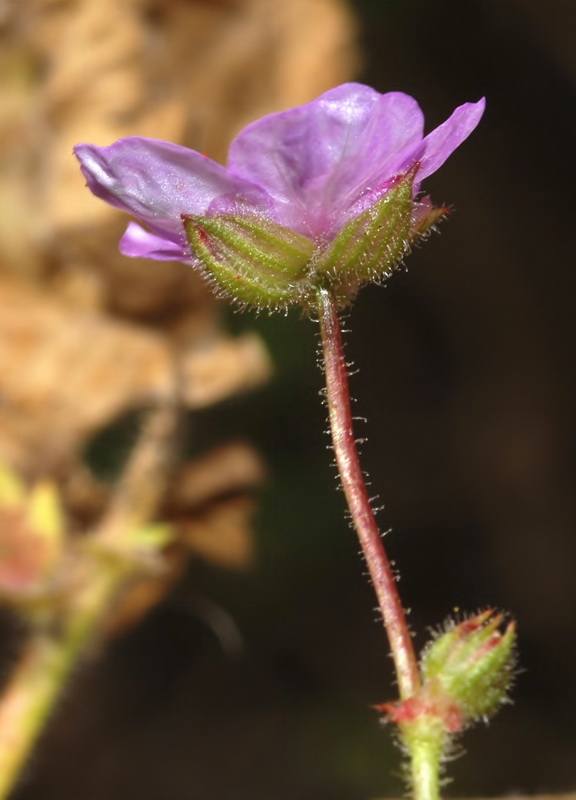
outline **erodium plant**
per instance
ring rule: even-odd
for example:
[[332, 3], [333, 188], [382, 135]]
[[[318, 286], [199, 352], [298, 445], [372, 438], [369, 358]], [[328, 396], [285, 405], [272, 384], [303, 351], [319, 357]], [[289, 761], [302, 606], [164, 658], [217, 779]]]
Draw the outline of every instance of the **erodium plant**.
[[476, 127], [484, 111], [484, 100], [459, 106], [447, 121], [424, 137], [423, 113], [414, 98], [400, 92], [382, 93], [352, 82], [330, 90], [308, 104], [262, 118], [245, 128], [232, 143], [226, 168], [200, 153], [171, 143], [138, 137], [124, 138], [107, 147], [79, 143], [74, 150], [92, 193], [138, 219], [145, 227], [130, 221], [119, 247], [128, 256], [186, 262], [203, 274], [219, 294], [242, 306], [276, 309], [299, 306], [319, 321], [333, 447], [346, 500], [367, 562], [396, 668], [399, 700], [377, 706], [397, 727], [399, 739], [407, 756], [412, 793], [419, 800], [438, 798], [441, 766], [458, 734], [476, 720], [488, 718], [506, 698], [513, 671], [515, 632], [513, 623], [503, 624], [503, 616], [487, 611], [445, 626], [425, 648], [418, 663], [395, 581], [371, 507], [356, 449], [339, 312], [352, 302], [363, 283], [388, 279], [414, 245], [446, 214], [420, 193], [423, 180], [436, 171]]

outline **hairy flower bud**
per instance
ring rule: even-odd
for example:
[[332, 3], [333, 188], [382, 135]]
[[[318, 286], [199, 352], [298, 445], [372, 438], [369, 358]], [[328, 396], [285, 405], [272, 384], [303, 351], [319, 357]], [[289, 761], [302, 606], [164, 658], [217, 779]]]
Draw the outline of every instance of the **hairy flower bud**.
[[516, 627], [513, 621], [509, 622], [504, 631], [500, 630], [504, 619], [503, 615], [487, 610], [452, 626], [430, 643], [423, 653], [421, 667], [423, 682], [437, 681], [447, 696], [460, 708], [464, 720], [471, 722], [480, 719], [486, 719], [494, 713], [506, 698], [512, 679], [515, 660]]
[[510, 622], [502, 633], [500, 629], [504, 616], [487, 610], [459, 623], [452, 623], [449, 628], [440, 634], [425, 648], [421, 662], [422, 685], [417, 693], [400, 702], [380, 704], [374, 707], [398, 725], [404, 740], [426, 741], [443, 752], [453, 736], [475, 721], [488, 719], [506, 699], [513, 675], [516, 637], [515, 623]]

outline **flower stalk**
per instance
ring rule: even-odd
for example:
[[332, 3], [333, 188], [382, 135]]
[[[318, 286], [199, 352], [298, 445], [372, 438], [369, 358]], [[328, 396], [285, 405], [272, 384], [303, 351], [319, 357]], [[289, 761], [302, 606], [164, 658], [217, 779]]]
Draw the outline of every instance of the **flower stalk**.
[[341, 481], [354, 526], [358, 536], [376, 594], [393, 657], [401, 700], [413, 697], [420, 687], [418, 664], [406, 618], [397, 589], [396, 580], [382, 540], [370, 502], [359, 460], [353, 428], [348, 381], [337, 302], [329, 290], [319, 289], [317, 296], [317, 306], [326, 382], [326, 394], [334, 451]]
[[[396, 580], [371, 506], [359, 459], [353, 427], [348, 380], [337, 300], [328, 289], [320, 289], [317, 294], [317, 307], [326, 384], [326, 394], [333, 445], [340, 478], [354, 527], [357, 533], [377, 598], [393, 659], [401, 703], [410, 704], [422, 691], [420, 672], [406, 617], [397, 588]], [[431, 732], [429, 720], [418, 715], [418, 719], [404, 731], [400, 723], [399, 732], [410, 758], [410, 780], [413, 800], [439, 800], [440, 767], [445, 735], [434, 719]]]

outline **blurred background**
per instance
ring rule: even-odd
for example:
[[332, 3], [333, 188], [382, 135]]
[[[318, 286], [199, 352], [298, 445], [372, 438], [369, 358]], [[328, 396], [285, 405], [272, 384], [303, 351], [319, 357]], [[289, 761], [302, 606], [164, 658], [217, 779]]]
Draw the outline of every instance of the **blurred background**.
[[[389, 551], [401, 574], [400, 589], [419, 643], [456, 608], [469, 612], [489, 606], [507, 610], [519, 621], [520, 668], [512, 699], [489, 726], [467, 733], [446, 794], [460, 796], [567, 791], [576, 789], [576, 277], [572, 224], [576, 129], [576, 5], [565, 0], [352, 0], [346, 4], [324, 0], [29, 0], [2, 4], [0, 66], [0, 259], [0, 449], [2, 458], [32, 479], [47, 473], [58, 480], [78, 528], [96, 518], [139, 428], [139, 410], [165, 386], [168, 360], [177, 352], [187, 370], [184, 456], [192, 490], [165, 512], [181, 526], [183, 545], [173, 579], [159, 604], [103, 646], [73, 680], [17, 795], [17, 799], [168, 800], [358, 800], [403, 794], [397, 751], [370, 706], [393, 697], [391, 662], [353, 534], [347, 526], [327, 443], [315, 324], [299, 316], [236, 314], [213, 302], [197, 279], [181, 265], [129, 261], [116, 254], [116, 242], [127, 220], [90, 197], [69, 154], [77, 140], [105, 144], [127, 134], [152, 135], [181, 142], [224, 160], [228, 142], [251, 118], [302, 102], [345, 80], [358, 79], [383, 92], [400, 89], [418, 98], [430, 131], [462, 103], [487, 96], [487, 111], [479, 128], [425, 187], [437, 204], [453, 204], [454, 213], [384, 288], [366, 287], [348, 315], [347, 350], [358, 371], [352, 378], [363, 449]], [[7, 675], [18, 650], [21, 630], [6, 612], [2, 664]], [[207, 490], [194, 496], [197, 476], [209, 477]]]

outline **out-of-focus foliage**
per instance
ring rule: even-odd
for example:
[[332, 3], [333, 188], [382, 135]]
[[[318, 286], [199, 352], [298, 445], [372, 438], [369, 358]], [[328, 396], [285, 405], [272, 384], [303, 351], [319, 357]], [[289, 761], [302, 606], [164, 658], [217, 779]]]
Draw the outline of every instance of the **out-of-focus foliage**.
[[[67, 524], [58, 547], [70, 553], [118, 499], [118, 491], [103, 478], [103, 465], [128, 455], [123, 433], [140, 426], [140, 410], [173, 399], [175, 384], [184, 414], [192, 417], [192, 449], [184, 445], [159, 513], [174, 535], [163, 553], [162, 569], [136, 573], [106, 622], [108, 632], [124, 632], [170, 590], [185, 571], [191, 553], [221, 569], [244, 570], [253, 563], [253, 489], [264, 480], [267, 471], [256, 448], [225, 433], [214, 443], [194, 430], [194, 415], [268, 381], [272, 362], [259, 335], [251, 330], [232, 337], [221, 322], [221, 309], [204, 283], [189, 267], [172, 263], [161, 265], [123, 258], [116, 249], [126, 219], [89, 195], [71, 148], [83, 140], [104, 145], [129, 134], [173, 140], [224, 160], [229, 142], [244, 125], [263, 114], [305, 102], [332, 86], [352, 78], [357, 61], [354, 20], [343, 0], [258, 0], [6, 0], [0, 10], [0, 459], [29, 498], [28, 484], [57, 486]], [[7, 558], [7, 581], [22, 563], [34, 570], [42, 552], [33, 552], [19, 534], [30, 509], [1, 517], [0, 554]], [[198, 599], [197, 612], [225, 641], [236, 642], [234, 629], [218, 606]]]
[[[211, 293], [193, 271], [179, 264], [156, 265], [119, 256], [116, 244], [125, 220], [89, 194], [70, 150], [79, 140], [106, 144], [123, 135], [138, 134], [178, 141], [224, 159], [228, 142], [243, 125], [262, 114], [311, 99], [317, 93], [349, 77], [356, 58], [351, 39], [351, 18], [342, 4], [332, 0], [278, 0], [271, 17], [269, 4], [260, 0], [228, 0], [220, 2], [164, 2], [160, 0], [27, 0], [3, 4], [0, 36], [0, 456], [27, 476], [58, 475], [67, 501], [85, 523], [96, 516], [107, 496], [107, 489], [88, 473], [80, 457], [91, 436], [115, 419], [169, 393], [176, 368], [183, 402], [190, 409], [204, 408], [263, 382], [270, 373], [270, 361], [260, 339], [252, 332], [233, 339], [222, 329]], [[250, 512], [246, 504], [226, 499], [261, 479], [262, 467], [255, 468], [255, 455], [244, 445], [225, 447], [191, 469], [202, 474], [214, 472], [217, 490], [196, 503], [200, 516], [190, 515], [190, 505], [167, 513], [182, 516], [186, 540], [225, 563], [246, 562], [246, 555], [226, 556], [227, 545], [204, 545], [201, 530], [213, 530], [211, 541], [230, 535]]]

